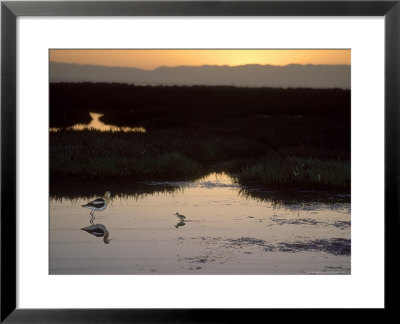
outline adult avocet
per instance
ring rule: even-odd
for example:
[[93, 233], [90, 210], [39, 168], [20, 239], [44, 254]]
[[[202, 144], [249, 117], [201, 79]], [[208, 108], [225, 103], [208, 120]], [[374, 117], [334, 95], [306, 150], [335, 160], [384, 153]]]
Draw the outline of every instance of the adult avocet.
[[86, 227], [85, 227], [81, 229], [97, 237], [103, 237], [103, 240], [105, 244], [109, 244], [109, 243], [111, 239], [108, 239], [109, 235], [109, 233], [106, 228], [103, 224], [98, 224], [94, 225], [93, 223], [93, 225]]
[[94, 216], [94, 212], [97, 211], [101, 211], [105, 210], [110, 201], [110, 191], [106, 191], [103, 198], [98, 198], [84, 205], [81, 206], [85, 208], [91, 209], [90, 216], [91, 214], [93, 220]]

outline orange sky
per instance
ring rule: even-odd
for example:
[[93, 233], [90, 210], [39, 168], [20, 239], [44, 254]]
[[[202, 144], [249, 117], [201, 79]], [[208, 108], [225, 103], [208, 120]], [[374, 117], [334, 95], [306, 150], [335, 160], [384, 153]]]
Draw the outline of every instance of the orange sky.
[[134, 67], [151, 70], [160, 66], [199, 65], [227, 65], [234, 66], [246, 64], [267, 64], [276, 65], [299, 64], [351, 64], [351, 50], [50, 50], [50, 61], [57, 62], [85, 64], [127, 67]]

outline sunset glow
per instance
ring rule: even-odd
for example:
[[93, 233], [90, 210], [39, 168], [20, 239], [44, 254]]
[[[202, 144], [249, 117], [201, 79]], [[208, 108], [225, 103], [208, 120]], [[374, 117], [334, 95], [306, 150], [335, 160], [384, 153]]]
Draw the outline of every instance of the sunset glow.
[[249, 64], [274, 65], [301, 64], [323, 64], [336, 65], [340, 64], [351, 65], [351, 50], [256, 50], [160, 50], [67, 50], [69, 49], [57, 50], [50, 50], [50, 61], [55, 62], [110, 66], [129, 67], [133, 67], [150, 70], [154, 69], [161, 66], [174, 66], [189, 65], [193, 66], [210, 65], [226, 65], [233, 66]]

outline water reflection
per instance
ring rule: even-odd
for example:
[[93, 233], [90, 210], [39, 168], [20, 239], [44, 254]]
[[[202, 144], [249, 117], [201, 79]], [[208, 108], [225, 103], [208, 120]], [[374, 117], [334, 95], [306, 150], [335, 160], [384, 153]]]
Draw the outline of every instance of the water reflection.
[[175, 228], [181, 227], [186, 225], [185, 221], [186, 217], [186, 216], [183, 215], [178, 212], [177, 212], [173, 215], [176, 215], [179, 220], [177, 224], [176, 223]]
[[182, 227], [180, 226], [185, 226], [186, 224], [184, 220], [182, 220], [178, 222], [175, 226], [175, 228]]
[[[190, 191], [194, 195], [202, 193], [205, 189], [210, 190], [216, 193], [226, 190], [237, 193], [237, 196], [247, 201], [256, 201], [260, 203], [270, 204], [275, 207], [287, 207], [295, 209], [299, 208], [303, 209], [307, 206], [321, 205], [332, 206], [339, 204], [345, 204], [350, 207], [351, 197], [349, 193], [342, 192], [301, 190], [270, 190], [255, 186], [251, 187], [242, 185], [236, 182], [234, 176], [224, 173], [212, 173], [193, 181], [145, 181], [137, 182], [117, 180], [91, 181], [73, 181], [71, 180], [59, 182], [53, 181], [50, 185], [50, 198], [57, 200], [68, 199], [72, 200], [82, 198], [93, 198], [93, 194], [98, 195], [105, 191], [101, 188], [108, 189], [114, 193], [116, 197], [123, 199], [128, 199], [132, 198], [136, 200], [151, 196], [165, 195], [173, 198], [174, 196], [184, 194]], [[97, 188], [95, 193], [93, 188]], [[174, 214], [178, 217], [178, 212]]]
[[65, 199], [69, 200], [84, 199], [90, 199], [97, 196], [101, 196], [104, 192], [106, 190], [113, 192], [113, 197], [116, 197], [126, 199], [130, 198], [139, 199], [143, 198], [149, 195], [166, 194], [173, 194], [178, 192], [182, 189], [177, 186], [173, 186], [169, 184], [151, 185], [143, 183], [128, 181], [124, 181], [120, 179], [111, 181], [105, 180], [96, 181], [92, 180], [82, 181], [71, 180], [57, 181], [52, 181], [50, 184], [50, 198], [56, 200], [61, 200]]
[[[139, 132], [144, 133], [146, 132], [145, 128], [141, 127], [121, 127], [113, 125], [108, 125], [99, 120], [104, 114], [89, 112], [92, 119], [89, 124], [77, 124], [73, 126], [65, 128], [68, 130], [77, 130], [75, 131], [84, 130], [95, 130], [107, 132], [121, 132], [119, 131], [126, 132]], [[50, 132], [56, 132], [61, 130], [61, 128], [50, 128]]]
[[[90, 183], [71, 179], [68, 185], [51, 183], [50, 216], [50, 274], [187, 274], [200, 272], [206, 274], [302, 274], [316, 272], [350, 273], [351, 235], [350, 195], [307, 191], [287, 192], [240, 186], [230, 175], [214, 173], [195, 181], [125, 182], [121, 181]], [[89, 214], [81, 206], [101, 195], [106, 190], [113, 191], [113, 200], [102, 218], [118, 239], [115, 244], [108, 245], [106, 254], [102, 244], [91, 244], [84, 231], [97, 237], [101, 237], [105, 244], [110, 243], [109, 232], [103, 224], [87, 223]], [[189, 222], [190, 226], [181, 228]]]
[[268, 203], [275, 207], [281, 207], [300, 206], [320, 204], [331, 206], [338, 204], [350, 204], [351, 200], [351, 194], [342, 192], [323, 191], [301, 190], [267, 190], [263, 188], [251, 187], [240, 187], [238, 190], [238, 195], [247, 200], [254, 200], [261, 203]]
[[108, 245], [111, 239], [109, 239], [109, 233], [105, 226], [102, 224], [93, 224], [93, 220], [91, 220], [91, 223], [92, 225], [82, 228], [81, 229], [97, 237], [103, 237], [103, 242]]

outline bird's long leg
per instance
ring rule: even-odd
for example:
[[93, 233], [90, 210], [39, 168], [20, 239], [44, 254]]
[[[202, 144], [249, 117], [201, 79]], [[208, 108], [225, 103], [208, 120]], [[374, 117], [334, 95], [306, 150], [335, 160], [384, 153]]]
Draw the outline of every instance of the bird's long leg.
[[94, 214], [95, 210], [93, 208], [90, 213], [91, 217], [90, 222], [93, 226], [94, 225], [93, 222], [94, 218], [95, 218]]

